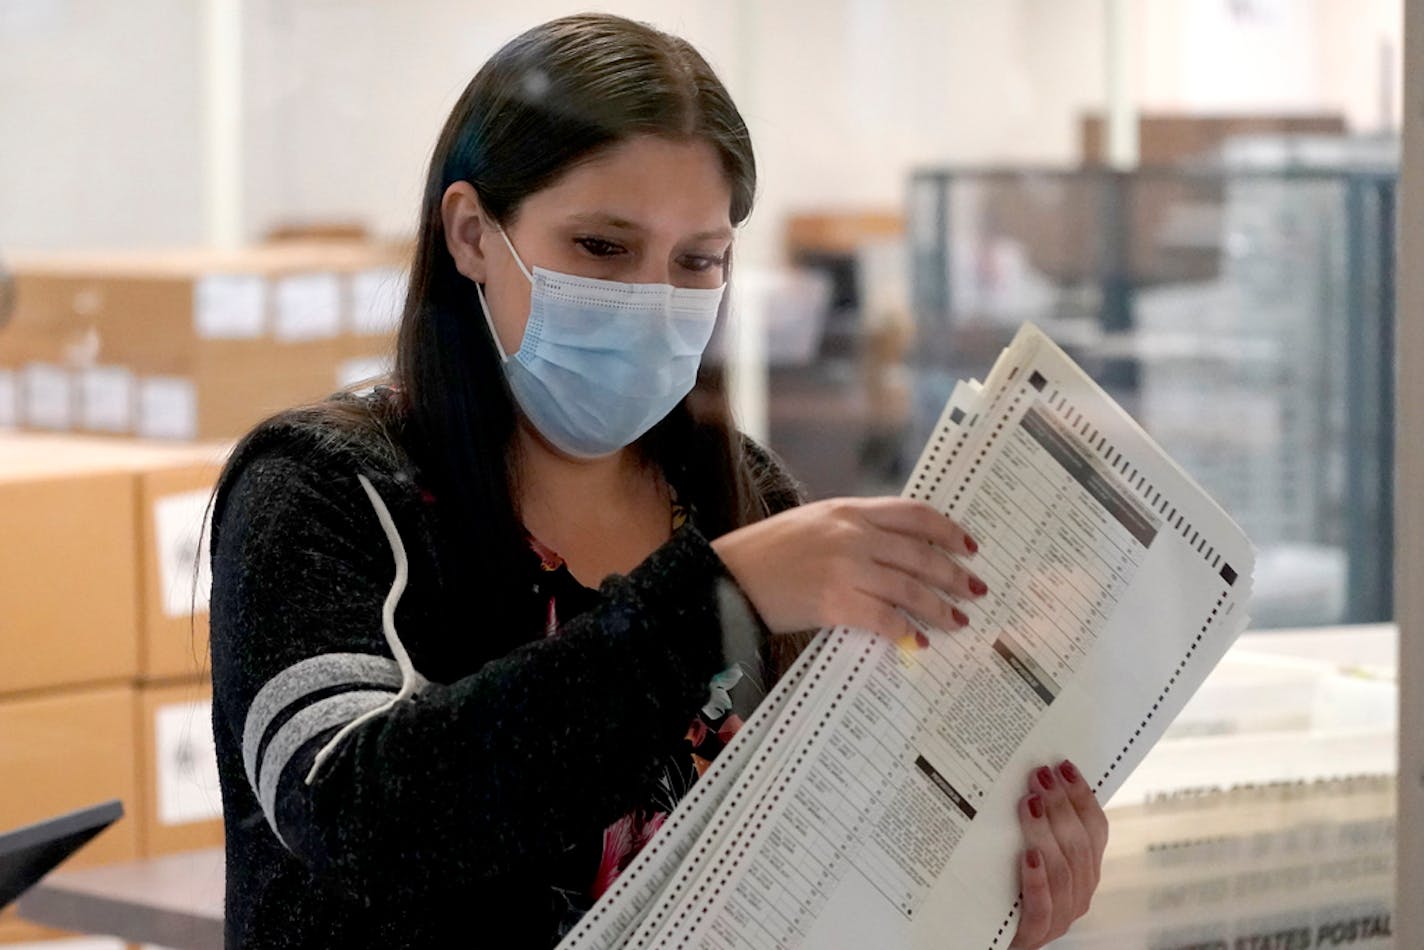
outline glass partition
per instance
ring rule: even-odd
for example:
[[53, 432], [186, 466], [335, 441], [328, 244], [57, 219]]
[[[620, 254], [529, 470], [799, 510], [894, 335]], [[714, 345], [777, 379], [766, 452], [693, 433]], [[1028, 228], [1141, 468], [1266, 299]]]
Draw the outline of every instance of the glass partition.
[[906, 348], [907, 404], [892, 451], [880, 450], [878, 470], [862, 470], [865, 484], [890, 484], [911, 465], [956, 379], [982, 375], [1022, 321], [1033, 321], [1055, 338], [1241, 523], [1260, 549], [1253, 617], [1258, 628], [1388, 620], [1391, 615], [1391, 521], [1394, 172], [1147, 169], [1130, 173], [1015, 170], [923, 171], [912, 179], [907, 224], [914, 344]]

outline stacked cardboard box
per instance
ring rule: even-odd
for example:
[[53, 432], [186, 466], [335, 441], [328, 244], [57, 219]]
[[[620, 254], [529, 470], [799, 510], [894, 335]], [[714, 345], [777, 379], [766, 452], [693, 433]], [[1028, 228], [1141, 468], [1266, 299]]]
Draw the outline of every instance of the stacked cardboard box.
[[15, 275], [16, 308], [0, 332], [0, 428], [96, 432], [175, 440], [235, 438], [270, 412], [323, 397], [390, 364], [394, 329], [405, 299], [406, 246], [370, 243], [285, 243], [234, 251], [191, 250], [113, 254], [22, 255], [7, 262]]
[[[111, 863], [222, 843], [221, 809], [211, 735], [207, 670], [207, 570], [205, 511], [227, 446], [214, 444], [176, 446], [149, 442], [46, 434], [0, 433], [0, 609], [0, 803], [0, 829], [7, 829], [112, 797], [123, 800], [126, 816], [70, 859], [69, 867]], [[13, 912], [0, 915], [0, 944], [50, 934], [13, 918]]]

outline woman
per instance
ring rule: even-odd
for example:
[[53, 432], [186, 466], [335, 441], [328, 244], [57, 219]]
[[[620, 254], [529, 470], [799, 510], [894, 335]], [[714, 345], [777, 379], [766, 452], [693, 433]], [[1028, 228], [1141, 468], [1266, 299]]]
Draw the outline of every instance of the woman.
[[[731, 432], [716, 386], [690, 391], [724, 294], [735, 228], [750, 213], [755, 171], [745, 124], [705, 61], [682, 40], [613, 16], [576, 16], [538, 26], [506, 45], [471, 81], [445, 126], [431, 162], [393, 384], [268, 419], [237, 446], [214, 499], [212, 637], [214, 715], [227, 835], [227, 937], [229, 946], [344, 947], [454, 946], [487, 937], [489, 946], [552, 947], [646, 842], [796, 650], [795, 632], [842, 623], [897, 637], [915, 633], [902, 610], [946, 631], [969, 619], [935, 591], [969, 601], [984, 588], [958, 558], [971, 560], [977, 543], [928, 506], [892, 497], [802, 504], [798, 489], [766, 452]], [[1031, 776], [1023, 803], [1025, 912], [1016, 946], [1036, 948], [1083, 912], [1096, 884], [1107, 824], [1085, 783], [1067, 765]]]

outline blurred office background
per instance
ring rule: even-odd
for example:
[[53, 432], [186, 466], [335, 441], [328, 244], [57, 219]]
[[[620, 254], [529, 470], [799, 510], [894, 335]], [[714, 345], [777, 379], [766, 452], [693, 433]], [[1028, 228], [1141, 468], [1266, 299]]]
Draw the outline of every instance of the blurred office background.
[[[980, 373], [1021, 320], [1035, 320], [1066, 344], [1247, 529], [1262, 550], [1256, 616], [1267, 627], [1389, 618], [1388, 353], [1401, 16], [1399, 0], [1003, 0], [999, 3], [862, 0], [773, 3], [608, 5], [689, 37], [719, 69], [750, 123], [762, 174], [758, 206], [739, 239], [737, 303], [759, 334], [736, 349], [742, 424], [781, 451], [816, 494], [897, 491], [953, 379]], [[565, 3], [420, 2], [3, 0], [0, 18], [0, 255], [21, 275], [75, 252], [128, 252], [261, 243], [281, 234], [346, 234], [396, 246], [368, 265], [399, 269], [415, 220], [423, 171], [440, 121], [483, 58], [527, 25], [568, 11]], [[57, 373], [112, 365], [107, 347], [3, 347], [9, 422], [29, 427], [83, 427], [30, 390], [64, 387]], [[1125, 30], [1120, 86], [1138, 144], [1125, 164], [1109, 155], [1112, 18]], [[379, 316], [348, 320], [365, 338], [333, 366], [358, 376], [383, 352]], [[200, 406], [196, 434], [232, 437], [252, 414]], [[333, 316], [325, 328], [293, 316], [289, 340], [339, 335], [348, 322]], [[321, 389], [309, 379], [271, 392], [292, 397]], [[185, 432], [133, 417], [135, 431]], [[24, 294], [10, 335], [25, 332]]]
[[[956, 379], [982, 376], [1023, 320], [1053, 335], [1243, 526], [1259, 547], [1253, 636], [1178, 725], [1180, 744], [1149, 773], [1165, 787], [1315, 782], [1392, 770], [1392, 490], [1394, 258], [1401, 91], [1402, 0], [737, 0], [723, 4], [633, 0], [594, 5], [683, 34], [717, 67], [750, 125], [760, 168], [758, 207], [738, 238], [733, 319], [712, 356], [727, 365], [740, 424], [780, 453], [815, 496], [898, 492]], [[483, 59], [524, 28], [585, 5], [539, 0], [514, 5], [476, 0], [0, 0], [0, 356], [0, 430], [144, 443], [221, 445], [267, 412], [365, 379], [385, 366], [426, 165], [440, 122]], [[1379, 786], [1329, 785], [1331, 808], [1364, 796], [1364, 812], [1389, 821]], [[1324, 880], [1269, 895], [1286, 916], [1335, 887]], [[1357, 896], [1362, 915], [1379, 910], [1391, 871], [1375, 867]], [[212, 841], [199, 835], [164, 844], [143, 831], [126, 858]], [[140, 695], [174, 671], [147, 669], [144, 655], [123, 673]], [[1376, 840], [1331, 827], [1363, 851], [1382, 854]], [[1315, 740], [1338, 759], [1300, 765]], [[39, 677], [24, 690], [89, 688]], [[1230, 934], [1249, 934], [1255, 912], [1241, 910]], [[1157, 838], [1143, 845], [1121, 861], [1150, 861]], [[201, 669], [184, 669], [182, 681], [201, 693]], [[173, 739], [174, 761], [202, 758]], [[1177, 928], [1179, 944], [1216, 934]], [[1150, 809], [1152, 788], [1126, 806]]]

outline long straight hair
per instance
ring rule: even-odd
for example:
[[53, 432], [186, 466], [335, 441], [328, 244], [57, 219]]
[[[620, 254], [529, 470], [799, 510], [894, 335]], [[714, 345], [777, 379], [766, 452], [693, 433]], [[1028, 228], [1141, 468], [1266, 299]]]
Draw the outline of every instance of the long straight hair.
[[[757, 179], [747, 125], [706, 60], [688, 42], [638, 22], [606, 14], [562, 17], [529, 30], [506, 44], [477, 72], [452, 109], [435, 145], [424, 187], [421, 216], [396, 348], [393, 414], [375, 419], [351, 401], [334, 400], [296, 411], [321, 413], [348, 428], [375, 425], [406, 450], [434, 497], [449, 560], [448, 573], [495, 593], [513, 590], [516, 560], [508, 554], [526, 543], [517, 510], [516, 412], [494, 341], [480, 313], [474, 283], [458, 272], [447, 246], [440, 205], [448, 187], [466, 181], [477, 191], [483, 208], [502, 228], [513, 225], [523, 201], [583, 162], [634, 136], [653, 135], [676, 141], [705, 141], [716, 151], [731, 191], [730, 221], [739, 225], [750, 213]], [[740, 438], [732, 425], [720, 369], [704, 367], [693, 391], [635, 445], [645, 461], [660, 468], [692, 507], [699, 530], [712, 538], [769, 514], [762, 492], [744, 462]], [[490, 621], [491, 650], [503, 650], [527, 639], [499, 595], [480, 607]]]

